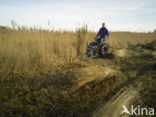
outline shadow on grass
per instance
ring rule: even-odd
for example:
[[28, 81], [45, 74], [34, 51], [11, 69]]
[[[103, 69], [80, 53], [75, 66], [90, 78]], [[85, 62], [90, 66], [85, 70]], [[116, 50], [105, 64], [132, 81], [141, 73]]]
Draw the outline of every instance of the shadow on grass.
[[115, 55], [111, 53], [107, 53], [103, 56], [98, 56], [93, 58], [96, 59], [101, 59], [99, 58], [104, 59], [112, 59], [116, 56]]
[[115, 55], [111, 53], [107, 53], [101, 58], [108, 59], [112, 59], [116, 56]]

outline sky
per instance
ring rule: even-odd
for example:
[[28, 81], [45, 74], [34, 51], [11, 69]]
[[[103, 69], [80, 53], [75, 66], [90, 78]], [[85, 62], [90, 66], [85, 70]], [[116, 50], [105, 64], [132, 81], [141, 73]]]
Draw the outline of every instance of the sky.
[[[104, 21], [108, 29], [108, 30], [115, 31], [123, 31], [142, 32], [146, 32], [153, 31], [156, 27], [156, 0], [0, 0], [0, 25], [5, 26], [10, 26], [12, 19], [20, 25], [41, 27], [48, 29], [61, 30], [59, 29], [66, 30], [74, 30], [79, 27], [80, 27], [84, 24], [88, 25], [89, 30], [98, 31]], [[48, 26], [48, 20], [51, 23]]]

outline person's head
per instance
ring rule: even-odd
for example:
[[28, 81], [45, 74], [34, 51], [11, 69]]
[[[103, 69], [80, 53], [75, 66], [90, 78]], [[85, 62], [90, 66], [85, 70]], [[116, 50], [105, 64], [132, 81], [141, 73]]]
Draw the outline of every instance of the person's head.
[[105, 23], [102, 23], [102, 27], [105, 28]]

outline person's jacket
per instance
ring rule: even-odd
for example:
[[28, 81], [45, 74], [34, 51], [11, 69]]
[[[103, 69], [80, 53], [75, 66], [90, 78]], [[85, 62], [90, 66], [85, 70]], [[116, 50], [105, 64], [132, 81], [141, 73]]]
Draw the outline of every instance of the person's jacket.
[[102, 27], [99, 31], [97, 35], [97, 37], [100, 36], [100, 38], [106, 38], [106, 36], [109, 37], [109, 33], [107, 29]]

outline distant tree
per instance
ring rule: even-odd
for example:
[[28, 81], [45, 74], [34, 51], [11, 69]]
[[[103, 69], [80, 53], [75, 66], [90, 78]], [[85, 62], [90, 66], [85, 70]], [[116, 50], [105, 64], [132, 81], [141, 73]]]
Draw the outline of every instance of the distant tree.
[[155, 33], [156, 33], [156, 29], [152, 32]]
[[2, 34], [3, 33], [7, 33], [8, 32], [8, 28], [4, 26], [0, 26], [0, 33]]
[[0, 30], [7, 30], [7, 27], [3, 26], [0, 26]]

